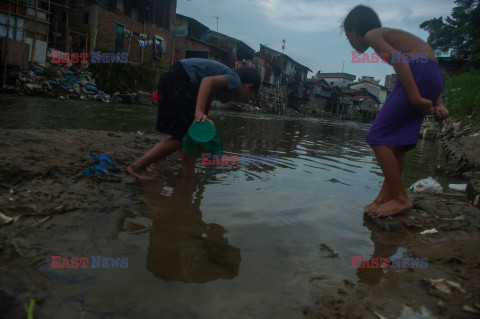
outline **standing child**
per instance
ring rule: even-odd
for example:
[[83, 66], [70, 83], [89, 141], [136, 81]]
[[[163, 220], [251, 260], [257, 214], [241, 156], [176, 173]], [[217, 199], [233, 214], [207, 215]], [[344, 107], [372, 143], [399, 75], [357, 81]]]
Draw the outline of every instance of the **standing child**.
[[[182, 140], [189, 127], [194, 121], [211, 122], [208, 118], [208, 107], [207, 103], [211, 94], [216, 93], [220, 101], [246, 101], [253, 93], [258, 92], [261, 80], [258, 70], [251, 68], [240, 68], [236, 72], [219, 62], [211, 60], [198, 58], [183, 59], [176, 63], [165, 72], [160, 79], [157, 88], [158, 112], [156, 130], [168, 134], [167, 138], [155, 146], [141, 158], [136, 161], [127, 168], [127, 172], [140, 179], [151, 179], [146, 169], [147, 166], [162, 159], [176, 151], [182, 148]], [[196, 159], [192, 157], [182, 149], [182, 164], [184, 176], [194, 176]]]
[[406, 152], [416, 147], [420, 127], [425, 115], [434, 114], [437, 120], [441, 121], [448, 117], [449, 112], [443, 105], [441, 94], [443, 89], [443, 76], [439, 65], [430, 46], [416, 36], [401, 30], [389, 28], [382, 28], [377, 14], [369, 7], [358, 5], [350, 12], [345, 19], [342, 26], [350, 43], [354, 49], [362, 53], [371, 46], [380, 57], [386, 57], [388, 63], [392, 65], [398, 77], [394, 89], [381, 109], [367, 134], [366, 140], [373, 150], [384, 175], [383, 185], [376, 199], [364, 208], [366, 213], [380, 217], [384, 217], [409, 212], [412, 208], [412, 204], [407, 195], [401, 177], [405, 166]]

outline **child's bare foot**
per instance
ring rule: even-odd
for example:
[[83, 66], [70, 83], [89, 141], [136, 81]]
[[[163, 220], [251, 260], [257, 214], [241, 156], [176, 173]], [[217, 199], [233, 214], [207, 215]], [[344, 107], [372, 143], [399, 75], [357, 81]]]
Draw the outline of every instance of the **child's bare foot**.
[[407, 198], [407, 200], [403, 201], [399, 201], [395, 199], [393, 199], [377, 207], [374, 211], [369, 214], [372, 216], [376, 216], [380, 218], [382, 218], [394, 215], [398, 215], [406, 213], [412, 210], [413, 205], [412, 205], [411, 201]]
[[375, 200], [373, 202], [363, 207], [364, 211], [364, 212], [369, 214], [375, 211], [375, 209], [386, 202], [387, 201], [383, 201]]
[[143, 180], [154, 180], [154, 178], [148, 174], [147, 170], [145, 169], [140, 170], [135, 167], [134, 164], [130, 164], [127, 169], [127, 172], [137, 178]]

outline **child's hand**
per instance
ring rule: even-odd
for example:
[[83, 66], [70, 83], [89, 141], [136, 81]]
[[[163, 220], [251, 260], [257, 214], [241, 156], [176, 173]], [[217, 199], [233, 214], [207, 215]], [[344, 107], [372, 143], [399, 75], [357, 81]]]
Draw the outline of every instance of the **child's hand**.
[[195, 117], [194, 122], [205, 122], [208, 118], [206, 114], [202, 111], [196, 111], [195, 113]]
[[420, 97], [420, 98], [412, 102], [413, 106], [420, 112], [426, 115], [429, 115], [434, 114], [433, 102], [431, 100]]
[[443, 105], [441, 104], [434, 107], [434, 112], [435, 120], [439, 122], [443, 121], [444, 120], [449, 117], [449, 112], [447, 108]]
[[195, 119], [194, 122], [203, 122], [207, 121], [214, 125], [213, 121], [211, 121], [205, 113], [201, 111], [196, 111], [195, 115]]

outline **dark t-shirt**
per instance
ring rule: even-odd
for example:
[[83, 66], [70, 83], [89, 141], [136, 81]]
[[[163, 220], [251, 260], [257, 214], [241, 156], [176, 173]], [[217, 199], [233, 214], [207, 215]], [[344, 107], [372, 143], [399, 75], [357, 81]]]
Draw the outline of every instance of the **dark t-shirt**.
[[237, 74], [230, 68], [223, 64], [219, 62], [213, 60], [198, 58], [188, 58], [180, 61], [185, 70], [189, 76], [191, 80], [193, 85], [198, 89], [199, 86], [202, 79], [206, 77], [220, 75], [224, 75], [227, 81], [228, 87], [227, 91], [235, 91], [241, 87], [241, 81]]

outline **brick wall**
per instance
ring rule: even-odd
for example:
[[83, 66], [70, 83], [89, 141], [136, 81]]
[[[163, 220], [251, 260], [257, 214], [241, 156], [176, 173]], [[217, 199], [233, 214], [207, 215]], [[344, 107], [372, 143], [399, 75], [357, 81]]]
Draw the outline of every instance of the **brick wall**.
[[187, 37], [175, 37], [175, 50], [174, 63], [185, 58], [186, 42]]
[[[94, 50], [106, 50], [106, 52], [114, 52], [115, 34], [115, 30], [116, 22], [126, 25], [126, 29], [135, 32], [139, 34], [143, 33], [143, 24], [138, 21], [127, 16], [114, 13], [103, 9], [96, 5], [94, 5], [90, 15], [92, 17], [97, 15], [97, 33], [95, 46]], [[158, 35], [164, 38], [167, 42], [165, 51], [161, 60], [155, 59], [154, 54], [154, 45], [144, 47], [144, 64], [165, 69], [172, 65], [172, 58], [173, 34], [167, 30], [147, 23], [145, 35]], [[128, 57], [129, 62], [140, 62], [141, 58], [141, 48], [138, 43], [139, 36], [133, 35], [130, 45], [130, 49]], [[124, 51], [127, 52], [129, 47], [130, 35], [125, 36]]]

